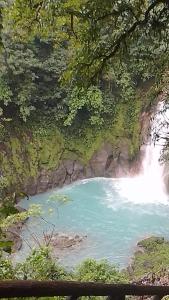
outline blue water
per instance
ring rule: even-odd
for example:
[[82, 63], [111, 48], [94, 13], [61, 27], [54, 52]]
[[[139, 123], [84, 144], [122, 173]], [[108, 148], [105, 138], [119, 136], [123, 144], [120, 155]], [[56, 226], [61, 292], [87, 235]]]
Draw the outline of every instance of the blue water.
[[[59, 260], [63, 265], [71, 267], [77, 264], [86, 258], [106, 259], [122, 268], [127, 265], [133, 254], [136, 245], [139, 240], [152, 235], [159, 236], [169, 237], [169, 207], [168, 202], [164, 203], [159, 201], [149, 200], [137, 201], [137, 195], [131, 199], [126, 197], [122, 191], [124, 184], [126, 187], [126, 181], [122, 179], [110, 179], [98, 178], [96, 179], [84, 180], [62, 188], [58, 190], [53, 190], [30, 198], [30, 201], [22, 200], [20, 205], [26, 208], [31, 204], [42, 204], [43, 216], [47, 223], [38, 218], [30, 218], [22, 233], [24, 240], [31, 244], [35, 244], [35, 238], [41, 243], [41, 237], [44, 232], [50, 232], [53, 227], [50, 223], [55, 224], [57, 232], [68, 234], [74, 234], [87, 235], [87, 237], [81, 245], [73, 250], [68, 250], [62, 251], [59, 256]], [[48, 200], [52, 194], [56, 192], [60, 194], [67, 195], [71, 201], [64, 205], [59, 206], [54, 202]], [[17, 255], [20, 259], [26, 255], [30, 250], [25, 241], [22, 248]], [[49, 202], [54, 211], [51, 215], [49, 212]], [[135, 183], [128, 181], [127, 186]]]

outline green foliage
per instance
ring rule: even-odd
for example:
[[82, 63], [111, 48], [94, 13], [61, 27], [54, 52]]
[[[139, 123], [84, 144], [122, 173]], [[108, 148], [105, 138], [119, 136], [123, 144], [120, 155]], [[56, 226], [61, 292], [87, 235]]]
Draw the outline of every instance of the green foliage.
[[6, 81], [5, 83], [5, 81], [1, 76], [0, 81], [0, 101], [2, 104], [3, 107], [4, 105], [7, 106], [10, 101], [11, 103], [12, 92], [9, 87], [7, 83]]
[[101, 91], [97, 88], [96, 87], [92, 87], [88, 88], [88, 89], [75, 87], [72, 91], [70, 97], [70, 99], [68, 105], [69, 109], [69, 113], [67, 118], [64, 123], [67, 127], [67, 125], [71, 125], [77, 114], [80, 110], [82, 119], [86, 120], [88, 117], [91, 124], [92, 125], [102, 125], [103, 121], [103, 117], [102, 119], [101, 114], [103, 112], [104, 108], [103, 106], [102, 95]]
[[[10, 117], [13, 112], [25, 121], [30, 118], [35, 117], [39, 114], [53, 118], [63, 126], [80, 126], [85, 121], [89, 126], [102, 127], [107, 119], [113, 118], [114, 108], [118, 101], [131, 101], [136, 99], [136, 90], [142, 82], [152, 77], [158, 80], [163, 71], [168, 67], [168, 54], [167, 50], [168, 30], [166, 23], [168, 12], [165, 1], [159, 3], [155, 1], [151, 5], [147, 0], [143, 3], [134, 0], [129, 4], [122, 1], [96, 1], [78, 0], [73, 2], [68, 0], [55, 2], [51, 1], [46, 5], [44, 1], [25, 1], [16, 0], [8, 5], [3, 11], [3, 22], [4, 26], [3, 35], [3, 49], [1, 57], [0, 86], [1, 99], [5, 116]], [[110, 93], [103, 86], [105, 81], [113, 82], [113, 87]]]
[[[8, 180], [5, 176], [1, 176], [0, 179], [0, 217], [1, 221], [6, 218], [10, 215], [14, 214], [18, 212], [16, 208], [14, 207], [15, 201], [15, 199], [14, 194], [9, 196], [7, 195], [6, 190], [9, 186], [8, 187], [9, 183]], [[0, 227], [0, 234], [1, 232], [1, 225]]]
[[0, 224], [0, 228], [7, 230], [9, 227], [13, 225], [19, 223], [17, 222], [21, 222], [25, 220], [31, 216], [35, 217], [36, 216], [40, 216], [42, 213], [41, 207], [42, 206], [33, 204], [33, 205], [30, 206], [29, 210], [28, 210], [21, 212], [10, 215], [3, 220]]
[[169, 243], [164, 240], [164, 238], [156, 237], [150, 237], [148, 238], [143, 240], [139, 242], [138, 241], [138, 246], [144, 248], [147, 252], [151, 253], [152, 251], [156, 251], [157, 247], [160, 245], [168, 244], [169, 246]]
[[8, 186], [8, 182], [6, 177], [2, 176], [0, 178], [0, 190], [1, 190], [7, 187]]
[[12, 251], [13, 241], [9, 240], [8, 235], [8, 231], [10, 231], [10, 228], [21, 222], [21, 223], [31, 216], [36, 217], [41, 215], [42, 213], [41, 207], [37, 205], [32, 205], [27, 211], [19, 212], [18, 211], [15, 207], [11, 200], [6, 197], [1, 204], [0, 209], [0, 215], [1, 219], [0, 226], [0, 251], [2, 250], [6, 252], [11, 253]]
[[3, 41], [4, 43], [4, 48], [1, 54], [0, 59], [1, 70], [0, 71], [0, 105], [6, 117], [14, 117], [14, 114], [25, 121], [36, 111], [43, 110], [44, 114], [49, 114], [49, 111], [58, 117], [62, 115], [62, 109], [64, 112], [64, 103], [62, 100], [65, 96], [65, 89], [61, 87], [59, 81], [61, 74], [65, 68], [66, 64], [66, 49], [63, 47], [54, 47], [52, 41], [43, 41], [37, 38], [28, 44], [20, 43], [13, 43], [10, 35], [4, 35]]
[[138, 250], [135, 254], [133, 258], [132, 267], [132, 277], [133, 277], [137, 278], [142, 276], [147, 273], [151, 272], [155, 272], [155, 273], [159, 271], [164, 267], [164, 268], [168, 268], [169, 266], [169, 242], [164, 240], [164, 238], [162, 238], [150, 237], [138, 243], [138, 247], [139, 245], [141, 247], [143, 251]]
[[13, 242], [6, 239], [7, 240], [0, 240], [0, 252], [2, 250], [7, 253], [11, 254], [12, 250]]
[[[58, 193], [53, 193], [49, 198], [47, 201], [50, 205], [50, 203], [54, 203], [55, 205], [55, 207], [58, 213], [59, 213], [59, 208], [62, 207], [62, 206], [67, 204], [71, 201], [72, 201], [69, 197]], [[51, 214], [53, 211], [53, 209], [50, 208], [49, 211]]]
[[60, 279], [65, 280], [63, 279], [69, 278], [69, 273], [64, 270], [61, 266], [57, 265], [51, 256], [50, 251], [47, 247], [43, 247], [38, 250], [33, 250], [33, 251], [29, 257], [23, 263], [19, 263], [16, 265], [15, 272], [17, 279], [25, 279], [46, 280], [56, 280]]
[[121, 272], [113, 266], [106, 261], [97, 261], [93, 259], [87, 260], [77, 267], [76, 270], [71, 272], [67, 271], [57, 263], [57, 261], [52, 258], [50, 249], [47, 247], [41, 247], [40, 249], [34, 250], [24, 262], [18, 263], [14, 266], [12, 266], [10, 259], [4, 259], [1, 255], [0, 260], [0, 264], [2, 267], [3, 272], [0, 275], [0, 279], [22, 279], [49, 280], [68, 280], [91, 281], [102, 282], [123, 283], [128, 282], [127, 277]]
[[93, 259], [87, 259], [78, 266], [75, 273], [75, 276], [78, 281], [88, 281], [97, 282], [116, 283], [127, 283], [128, 281], [127, 277], [125, 277], [125, 275], [112, 265], [110, 264], [105, 260], [97, 261]]
[[5, 198], [1, 198], [0, 201], [1, 199], [0, 213], [1, 221], [3, 218], [7, 218], [10, 215], [14, 214], [18, 212], [16, 208], [14, 206], [15, 202], [14, 204], [14, 198], [13, 200], [12, 196], [7, 197], [7, 195]]
[[50, 204], [51, 201], [56, 203], [60, 206], [61, 204], [61, 206], [66, 204], [69, 203], [70, 200], [68, 196], [65, 196], [61, 194], [55, 193], [53, 193], [49, 198], [47, 202], [49, 202]]
[[[166, 1], [153, 1], [151, 2], [147, 0], [143, 2], [135, 0], [129, 3], [122, 1], [111, 1], [107, 0], [103, 1], [99, 0], [91, 1], [84, 0], [70, 1], [49, 1], [48, 6], [44, 5], [44, 1], [34, 1], [30, 3], [28, 0], [21, 1], [17, 0], [9, 6], [4, 15], [4, 22], [10, 29], [10, 25], [7, 19], [12, 20], [12, 24], [15, 35], [21, 38], [29, 40], [31, 36], [40, 35], [44, 37], [49, 36], [53, 38], [58, 42], [65, 41], [69, 41], [68, 47], [71, 54], [69, 61], [69, 67], [64, 76], [66, 80], [80, 83], [82, 86], [90, 84], [98, 79], [103, 70], [106, 71], [111, 67], [119, 78], [125, 89], [127, 87], [126, 83], [131, 79], [134, 84], [133, 72], [144, 80], [153, 76], [155, 70], [158, 74], [168, 66], [168, 9]], [[124, 72], [124, 65], [128, 64], [128, 72]], [[131, 85], [128, 85], [130, 94]]]
[[15, 273], [11, 260], [3, 257], [1, 253], [0, 254], [0, 280], [15, 279]]
[[14, 127], [17, 131], [13, 130], [13, 128], [9, 130], [10, 136], [8, 140], [5, 144], [3, 151], [0, 153], [1, 169], [6, 178], [8, 182], [9, 187], [15, 186], [13, 190], [16, 194], [22, 190], [21, 185], [29, 178], [36, 178], [41, 166], [45, 169], [52, 170], [57, 167], [60, 161], [63, 150], [64, 142], [63, 137], [59, 131], [59, 130], [55, 128], [55, 123], [52, 128], [48, 129], [46, 125], [42, 126], [42, 124], [37, 123], [37, 126], [28, 131], [25, 127], [22, 128], [20, 124], [18, 127]]
[[[51, 254], [49, 249], [45, 247], [44, 247], [37, 250], [33, 250], [29, 257], [22, 263], [17, 263], [14, 267], [12, 264], [10, 259], [8, 258], [4, 258], [1, 254], [0, 257], [0, 280], [14, 279], [17, 280], [27, 280], [31, 279], [36, 280], [68, 280], [72, 279], [72, 275], [63, 268], [52, 259]], [[60, 299], [57, 297], [44, 297], [45, 300], [54, 299]], [[38, 299], [36, 298], [24, 298], [27, 299]]]

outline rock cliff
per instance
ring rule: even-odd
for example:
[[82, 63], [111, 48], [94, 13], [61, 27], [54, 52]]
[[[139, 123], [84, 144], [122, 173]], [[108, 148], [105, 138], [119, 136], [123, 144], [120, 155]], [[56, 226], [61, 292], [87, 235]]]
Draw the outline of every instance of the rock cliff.
[[60, 187], [64, 185], [80, 179], [95, 177], [127, 177], [138, 173], [140, 169], [142, 157], [144, 150], [140, 147], [143, 143], [143, 136], [147, 135], [150, 117], [150, 113], [141, 113], [140, 106], [140, 102], [135, 102], [132, 114], [127, 105], [120, 106], [116, 118], [109, 127], [97, 131], [90, 128], [85, 129], [83, 133], [78, 136], [74, 133], [67, 136], [53, 125], [48, 128], [47, 126], [42, 128], [36, 126], [36, 129], [16, 130], [10, 129], [11, 131], [7, 140], [0, 143], [0, 174], [1, 178], [5, 178], [7, 182], [6, 192], [13, 192], [17, 193], [22, 192], [31, 195], [43, 192], [54, 187]]

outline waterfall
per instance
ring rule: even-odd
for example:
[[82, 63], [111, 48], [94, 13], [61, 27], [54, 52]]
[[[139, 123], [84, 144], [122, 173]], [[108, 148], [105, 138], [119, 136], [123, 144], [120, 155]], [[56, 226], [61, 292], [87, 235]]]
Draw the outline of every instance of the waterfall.
[[[148, 144], [145, 149], [145, 156], [143, 160], [143, 166], [142, 177], [144, 178], [145, 182], [149, 183], [150, 189], [155, 192], [156, 192], [158, 197], [162, 197], [165, 192], [165, 187], [163, 179], [164, 169], [164, 165], [161, 160], [162, 155], [164, 147], [165, 147], [165, 139], [168, 133], [168, 127], [166, 122], [167, 116], [167, 109], [165, 112], [165, 104], [164, 102], [160, 102], [159, 104], [158, 102], [157, 110], [151, 125], [151, 133], [150, 138], [148, 142]], [[169, 116], [169, 111], [168, 114]]]
[[165, 108], [165, 102], [159, 102], [157, 108], [155, 115], [151, 123], [151, 132], [150, 137], [147, 143], [144, 147], [145, 148], [145, 152], [142, 164], [142, 170], [139, 175], [133, 178], [124, 179], [121, 184], [120, 188], [120, 192], [125, 198], [126, 196], [127, 201], [131, 201], [137, 203], [160, 203], [168, 203], [168, 196], [165, 191], [164, 176], [164, 165], [161, 161], [161, 157], [163, 150], [165, 146], [165, 139], [168, 135], [168, 131], [169, 113], [169, 109]]

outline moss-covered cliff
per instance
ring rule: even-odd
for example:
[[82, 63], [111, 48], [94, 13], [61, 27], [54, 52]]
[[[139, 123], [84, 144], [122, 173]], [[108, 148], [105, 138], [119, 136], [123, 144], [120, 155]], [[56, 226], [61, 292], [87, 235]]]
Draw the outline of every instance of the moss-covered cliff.
[[130, 171], [133, 159], [137, 156], [140, 145], [140, 129], [141, 127], [140, 118], [142, 106], [141, 100], [137, 100], [130, 106], [124, 103], [117, 105], [114, 119], [105, 123], [104, 127], [98, 128], [87, 127], [61, 130], [53, 121], [49, 120], [32, 122], [24, 126], [20, 124], [10, 124], [5, 139], [0, 145], [0, 163], [1, 177], [6, 178], [8, 186], [8, 190], [17, 192], [22, 191], [33, 194], [44, 191], [49, 188], [62, 185], [78, 179], [96, 176], [119, 176]]

